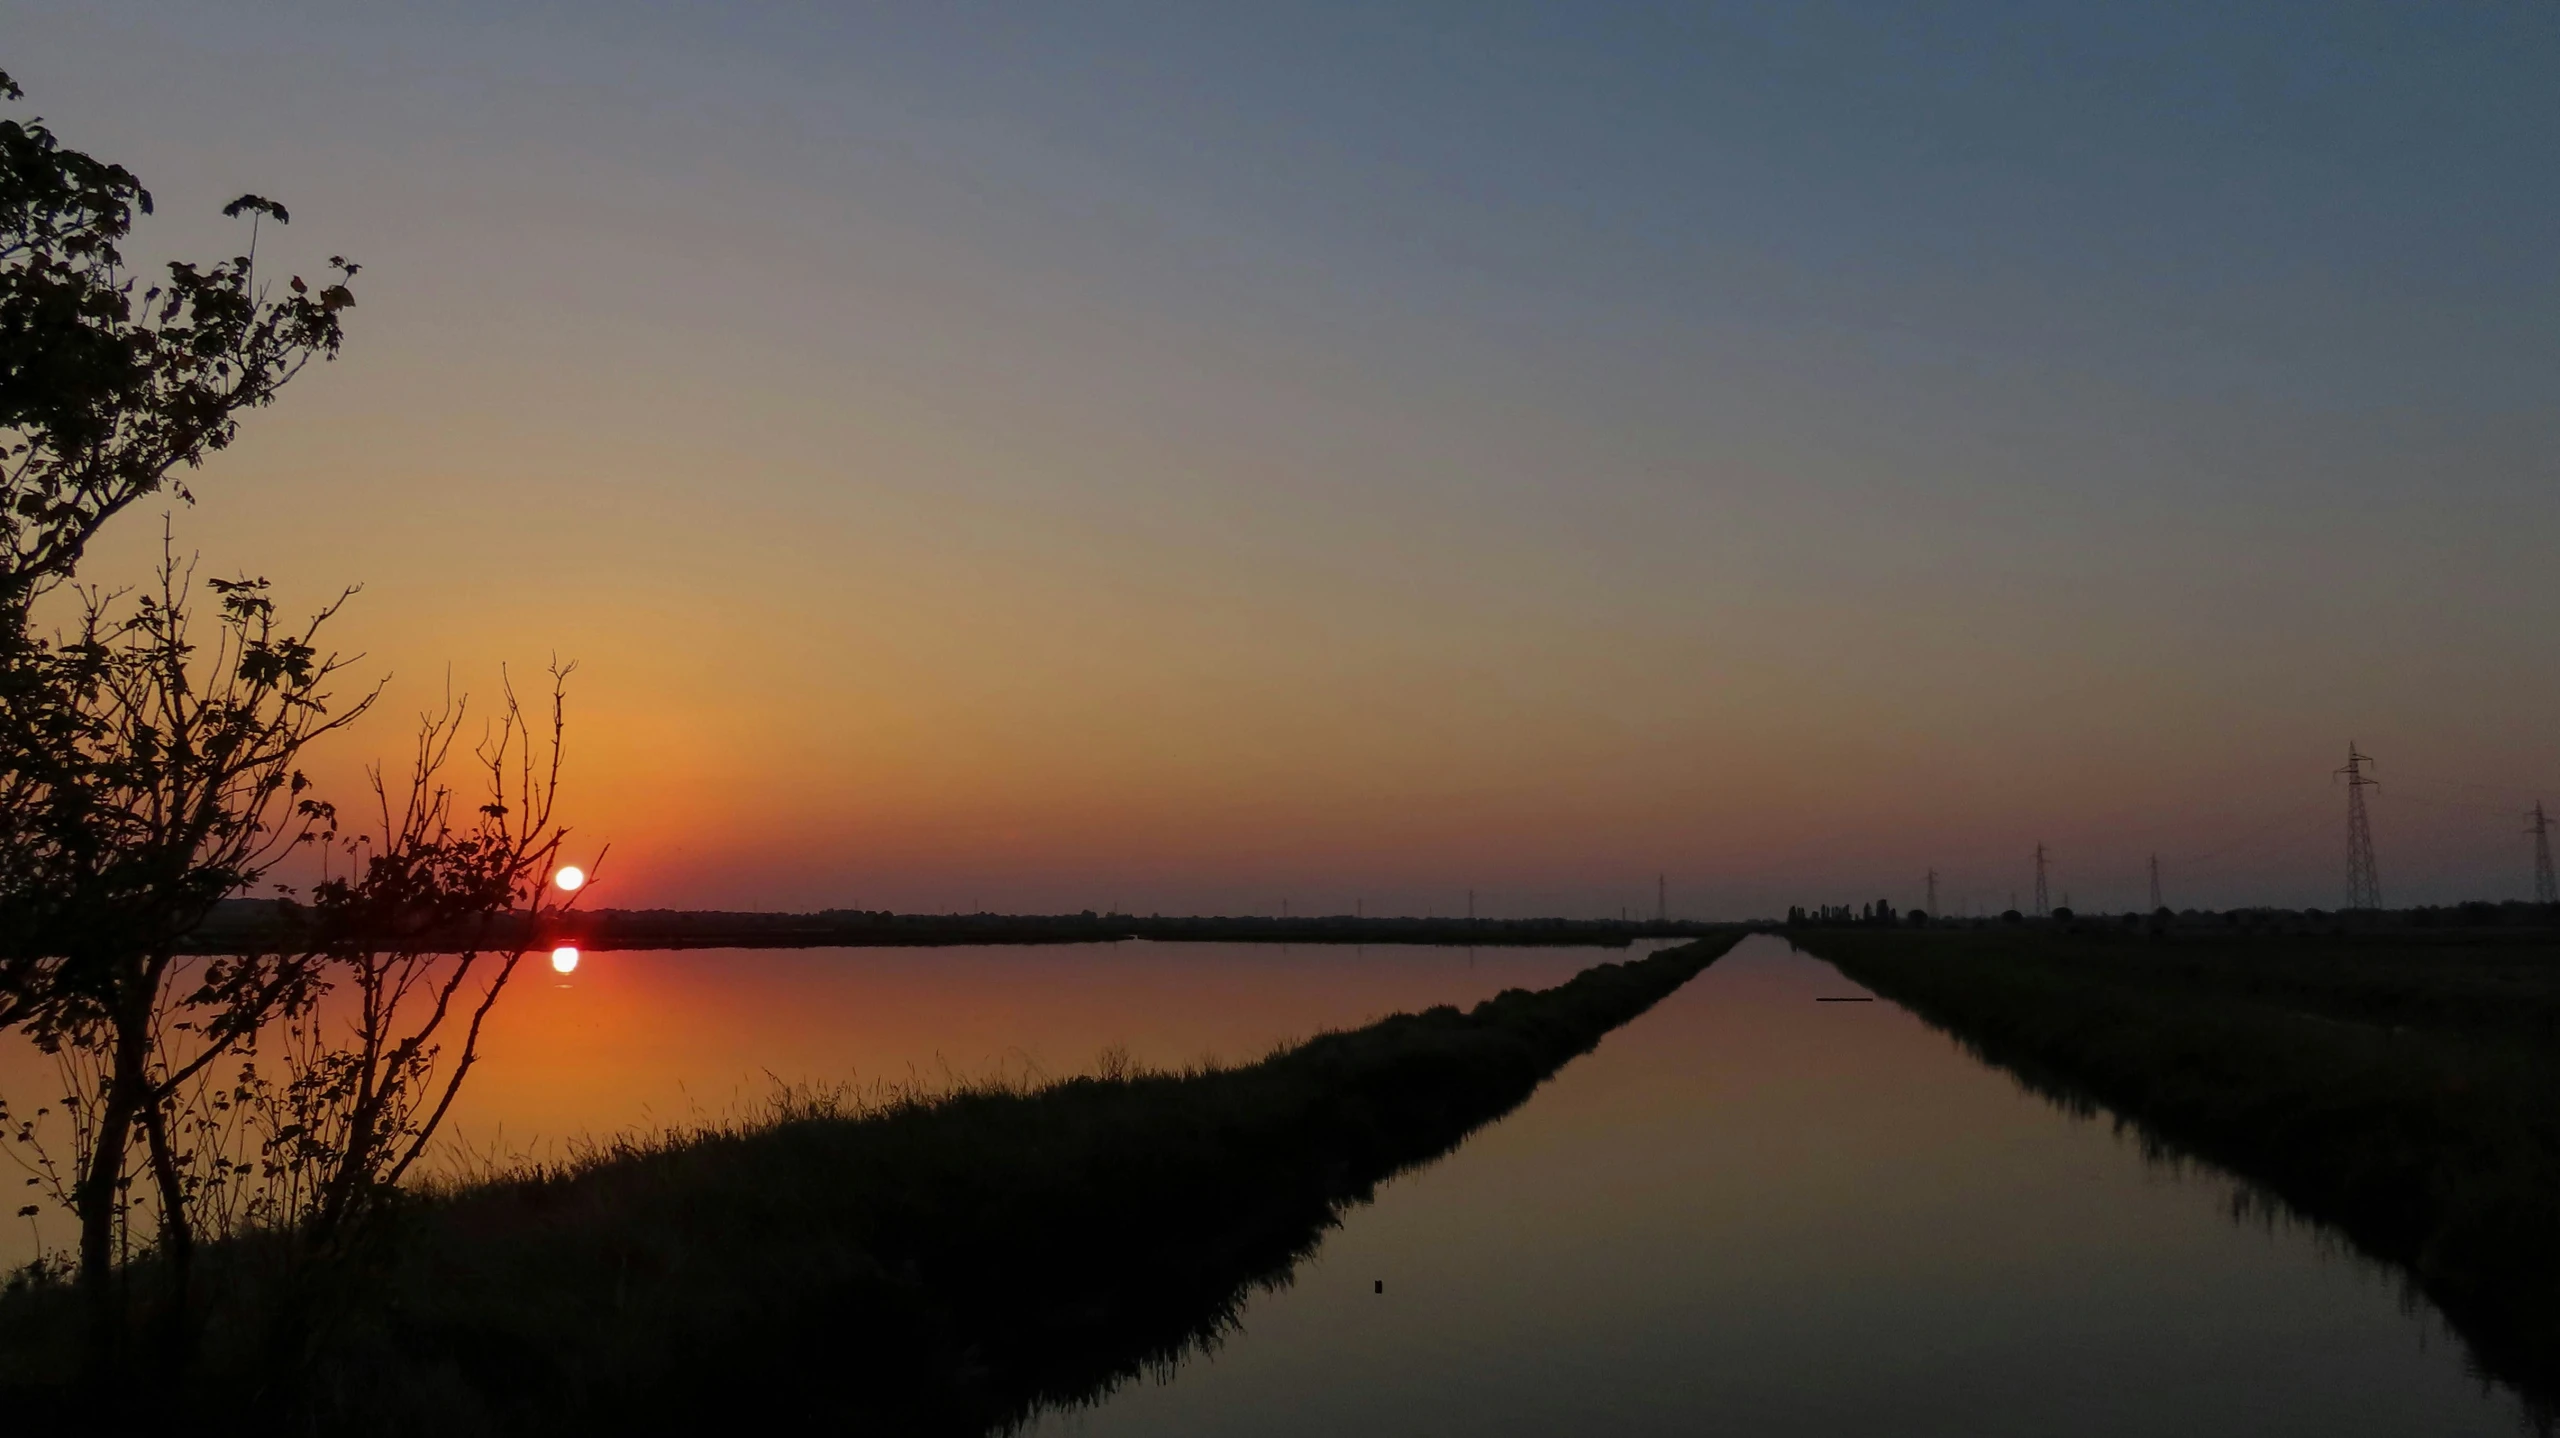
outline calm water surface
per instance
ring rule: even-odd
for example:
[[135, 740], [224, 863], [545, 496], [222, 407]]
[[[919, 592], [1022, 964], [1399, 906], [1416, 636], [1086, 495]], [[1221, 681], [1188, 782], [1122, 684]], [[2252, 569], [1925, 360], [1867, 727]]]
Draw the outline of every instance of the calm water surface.
[[2227, 1180], [2154, 1168], [2103, 1122], [2073, 1121], [1887, 1003], [1815, 1003], [1861, 990], [1774, 938], [1755, 938], [1569, 1068], [1517, 1112], [1351, 1215], [1287, 1289], [1257, 1298], [1220, 1351], [1119, 1391], [1094, 1410], [1045, 1417], [1041, 1436], [1194, 1434], [2447, 1435], [2518, 1432], [2519, 1406], [2466, 1376], [2456, 1345], [2429, 1316], [2402, 1313], [2396, 1284], [2299, 1229], [2233, 1223]]
[[1547, 988], [1596, 963], [1627, 958], [1636, 949], [1470, 949], [1132, 942], [1111, 945], [591, 952], [567, 978], [541, 970], [493, 1016], [483, 1064], [456, 1110], [457, 1137], [485, 1151], [546, 1153], [565, 1139], [686, 1124], [750, 1112], [784, 1083], [941, 1087], [985, 1078], [1064, 1077], [1091, 1071], [1107, 1049], [1154, 1067], [1249, 1060], [1326, 1029], [1357, 1027], [1390, 1013], [1445, 1003], [1470, 1005], [1510, 987]]
[[[1093, 945], [593, 952], [567, 977], [529, 957], [489, 1023], [480, 1062], [447, 1125], [446, 1171], [487, 1159], [558, 1158], [582, 1141], [752, 1115], [782, 1083], [945, 1087], [959, 1081], [1088, 1073], [1107, 1048], [1154, 1067], [1256, 1059], [1277, 1045], [1438, 1003], [1472, 1004], [1509, 987], [1545, 988], [1632, 950], [1123, 943]], [[15, 1035], [0, 1035], [0, 1096], [25, 1113], [63, 1092], [52, 1063]], [[49, 1206], [34, 1225], [17, 1218], [0, 1227], [0, 1266], [23, 1263], [37, 1247], [68, 1248], [75, 1228]], [[17, 1170], [0, 1157], [0, 1189], [37, 1201]]]

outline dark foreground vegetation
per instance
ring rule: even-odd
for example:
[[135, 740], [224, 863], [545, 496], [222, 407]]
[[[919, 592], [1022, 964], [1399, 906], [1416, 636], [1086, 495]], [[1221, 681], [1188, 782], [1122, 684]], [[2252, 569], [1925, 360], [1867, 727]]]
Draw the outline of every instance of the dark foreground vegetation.
[[2044, 1094], [2083, 1112], [2099, 1104], [2137, 1125], [2147, 1141], [2227, 1167], [2299, 1214], [2334, 1226], [2365, 1254], [2397, 1266], [2445, 1313], [2485, 1372], [2514, 1384], [2544, 1412], [2560, 1397], [2560, 934], [2527, 930], [2407, 931], [2392, 934], [2128, 932], [2120, 928], [2047, 926], [1930, 932], [1832, 930], [1803, 933], [1795, 941], [1868, 987], [1899, 1002]]
[[[842, 909], [803, 913], [599, 909], [547, 915], [517, 938], [528, 948], [568, 943], [593, 951], [644, 949], [922, 946], [1091, 943], [1131, 940], [1338, 944], [1426, 944], [1456, 946], [1623, 946], [1639, 939], [1692, 938], [1723, 931], [1730, 926], [1682, 920], [1488, 919], [1322, 915], [1290, 918], [1138, 915], [1086, 912], [1058, 915], [918, 914]], [[234, 901], [212, 916], [190, 940], [198, 952], [219, 953], [275, 947], [296, 921], [291, 911], [266, 901]]]
[[[258, 1281], [256, 1245], [238, 1242], [199, 1265], [219, 1275], [198, 1361], [181, 1379], [112, 1390], [132, 1418], [232, 1429], [438, 1434], [677, 1429], [774, 1409], [871, 1433], [974, 1434], [1004, 1427], [1048, 1403], [1073, 1403], [1219, 1339], [1256, 1287], [1279, 1283], [1350, 1205], [1516, 1106], [1558, 1068], [1686, 982], [1730, 946], [1729, 936], [1589, 970], [1554, 990], [1507, 992], [1465, 1014], [1446, 1006], [1315, 1039], [1239, 1069], [1085, 1077], [1030, 1091], [984, 1090], [869, 1106], [802, 1097], [765, 1126], [689, 1137], [415, 1200], [361, 1264], [287, 1296]], [[75, 1382], [67, 1291], [23, 1288], [0, 1301], [0, 1406], [33, 1417], [105, 1401]]]

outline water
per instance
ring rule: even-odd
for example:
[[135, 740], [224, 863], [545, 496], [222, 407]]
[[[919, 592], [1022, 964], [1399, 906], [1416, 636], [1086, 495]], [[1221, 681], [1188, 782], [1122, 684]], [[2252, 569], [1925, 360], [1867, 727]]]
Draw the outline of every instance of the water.
[[[751, 1116], [780, 1083], [934, 1088], [986, 1078], [1063, 1077], [1090, 1071], [1107, 1048], [1154, 1067], [1256, 1059], [1277, 1045], [1438, 1003], [1472, 1004], [1509, 987], [1547, 988], [1598, 962], [1627, 958], [1632, 950], [1129, 943], [1053, 946], [591, 952], [565, 977], [529, 956], [488, 1024], [480, 1059], [447, 1125], [438, 1164], [447, 1173], [513, 1160], [561, 1158], [584, 1141]], [[25, 1115], [64, 1091], [54, 1066], [17, 1035], [0, 1035], [0, 1096]], [[47, 1203], [34, 1223], [14, 1218], [0, 1229], [0, 1267], [73, 1244], [71, 1219]], [[6, 1211], [41, 1200], [0, 1148], [0, 1192], [21, 1194]], [[66, 1136], [56, 1115], [48, 1131], [62, 1150]]]
[[2519, 1405], [2466, 1375], [2457, 1346], [2429, 1315], [2403, 1313], [2397, 1283], [2297, 1227], [2233, 1223], [2227, 1179], [2151, 1166], [2104, 1122], [2073, 1121], [1887, 1003], [1815, 1003], [1860, 989], [1773, 938], [1755, 938], [1569, 1068], [1517, 1112], [1351, 1215], [1287, 1289], [1256, 1298], [1223, 1348], [1081, 1412], [1045, 1416], [1036, 1435], [1555, 1434], [2495, 1434], [2519, 1430]]
[[[1033, 1427], [1039, 1438], [1284, 1434], [2505, 1434], [2520, 1428], [2520, 1406], [2467, 1376], [2456, 1344], [2426, 1311], [2403, 1312], [2397, 1283], [2302, 1228], [2232, 1222], [2228, 1179], [2150, 1165], [2105, 1123], [2068, 1118], [1887, 1003], [1815, 1003], [1859, 989], [1773, 938], [1754, 938], [1565, 1071], [1516, 1112], [1353, 1212], [1284, 1290], [1258, 1296], [1220, 1350]], [[592, 953], [571, 977], [528, 968], [498, 1014], [454, 1130], [480, 1152], [546, 1155], [578, 1137], [668, 1127], [743, 1113], [783, 1082], [913, 1082], [1085, 1072], [1113, 1046], [1150, 1065], [1248, 1059], [1312, 1032], [1437, 1003], [1469, 1004], [1508, 986], [1544, 987], [1627, 951], [1133, 944], [1072, 947]], [[19, 1101], [53, 1082], [24, 1047], [0, 1046], [0, 1089]], [[0, 1259], [21, 1260], [31, 1240], [22, 1224]]]
[[917, 1085], [928, 1090], [977, 1079], [1065, 1077], [1092, 1071], [1107, 1049], [1150, 1067], [1256, 1060], [1277, 1046], [1437, 1003], [1472, 1004], [1510, 987], [1549, 988], [1596, 963], [1627, 958], [1634, 949], [1477, 949], [1131, 942], [1061, 946], [604, 952], [587, 954], [572, 976], [532, 971], [493, 1019], [482, 1065], [454, 1115], [457, 1138], [485, 1152], [546, 1155], [574, 1136], [681, 1126], [750, 1112], [782, 1083]]

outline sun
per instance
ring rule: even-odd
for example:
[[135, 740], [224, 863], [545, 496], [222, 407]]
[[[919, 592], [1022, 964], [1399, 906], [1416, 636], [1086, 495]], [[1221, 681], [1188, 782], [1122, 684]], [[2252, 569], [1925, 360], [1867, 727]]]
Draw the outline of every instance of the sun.
[[581, 888], [587, 879], [583, 870], [576, 866], [564, 866], [555, 873], [554, 883], [563, 892], [573, 892]]
[[575, 946], [563, 945], [553, 950], [549, 959], [555, 971], [562, 974], [574, 972], [580, 960], [580, 952]]

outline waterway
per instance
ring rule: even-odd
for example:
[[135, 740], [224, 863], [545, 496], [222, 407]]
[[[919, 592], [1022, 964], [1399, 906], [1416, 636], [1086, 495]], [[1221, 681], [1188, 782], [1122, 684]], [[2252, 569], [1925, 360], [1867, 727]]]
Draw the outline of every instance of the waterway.
[[1044, 1438], [1201, 1434], [2306, 1435], [2508, 1434], [2521, 1429], [2520, 1404], [2467, 1373], [2459, 1346], [2428, 1310], [2404, 1306], [2398, 1281], [2301, 1225], [2232, 1216], [2241, 1190], [2225, 1175], [2153, 1162], [2109, 1121], [2065, 1115], [1887, 1002], [1821, 1002], [1865, 993], [1777, 938], [1753, 938], [1440, 1163], [1397, 1180], [1342, 1225], [1284, 1289], [1259, 1296], [1218, 1350], [1033, 1427]]
[[[2521, 1405], [2467, 1373], [2459, 1344], [2395, 1279], [2309, 1227], [2245, 1216], [2245, 1190], [2218, 1172], [2157, 1162], [2106, 1119], [2064, 1114], [1894, 1006], [1864, 992], [1775, 937], [1756, 937], [1566, 1069], [1513, 1113], [1352, 1211], [1285, 1287], [1255, 1297], [1220, 1346], [1031, 1427], [1039, 1438], [1337, 1434], [2454, 1435], [2519, 1432]], [[593, 953], [566, 976], [528, 965], [496, 1014], [441, 1164], [556, 1157], [600, 1138], [751, 1117], [781, 1083], [921, 1088], [1085, 1073], [1115, 1052], [1148, 1066], [1248, 1060], [1312, 1033], [1440, 1003], [1471, 1004], [1510, 986], [1545, 987], [1628, 950], [1126, 944], [1073, 946]], [[0, 1044], [0, 1087], [22, 1114], [59, 1085], [49, 1063], [12, 1038]], [[0, 1234], [0, 1262], [69, 1242], [69, 1225], [51, 1212]]]

